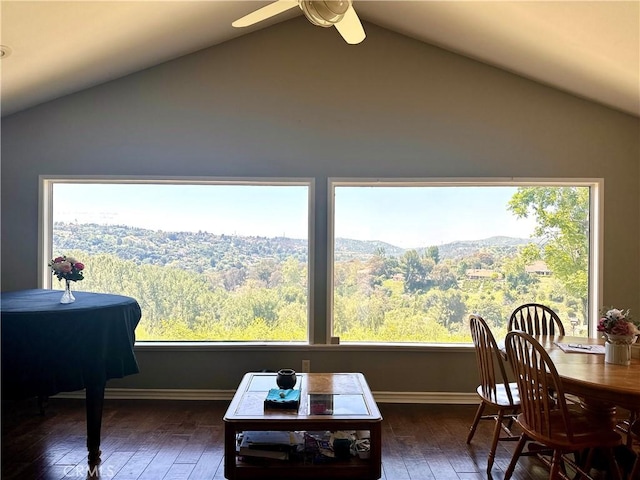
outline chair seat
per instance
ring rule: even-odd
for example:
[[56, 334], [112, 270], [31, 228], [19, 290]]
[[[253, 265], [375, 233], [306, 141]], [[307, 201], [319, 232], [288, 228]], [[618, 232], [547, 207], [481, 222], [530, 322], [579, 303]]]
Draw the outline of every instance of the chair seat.
[[517, 422], [521, 427], [530, 437], [536, 441], [542, 441], [549, 447], [555, 449], [560, 449], [566, 451], [576, 451], [592, 447], [595, 443], [604, 448], [614, 447], [620, 445], [622, 441], [622, 437], [617, 433], [611, 425], [602, 423], [598, 424], [581, 412], [573, 410], [569, 410], [569, 416], [573, 432], [573, 436], [570, 440], [564, 428], [564, 424], [561, 412], [554, 411], [549, 423], [551, 427], [551, 432], [550, 436], [542, 436], [538, 433], [526, 422], [524, 414], [520, 414], [517, 418]]
[[520, 403], [518, 388], [516, 383], [509, 383], [509, 388], [511, 392], [513, 403], [510, 401], [504, 384], [495, 384], [495, 391], [490, 392], [490, 395], [485, 395], [481, 384], [477, 389], [477, 393], [484, 401], [497, 407], [503, 407], [518, 406]]

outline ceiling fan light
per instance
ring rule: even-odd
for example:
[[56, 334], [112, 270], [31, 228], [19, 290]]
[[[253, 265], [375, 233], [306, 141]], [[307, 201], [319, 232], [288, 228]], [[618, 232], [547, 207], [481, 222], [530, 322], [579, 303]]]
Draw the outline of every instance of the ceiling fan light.
[[336, 23], [342, 19], [350, 5], [350, 2], [346, 0], [310, 0], [310, 2], [315, 8], [317, 13], [325, 20], [331, 23]]
[[312, 1], [301, 1], [300, 6], [306, 18], [313, 24], [317, 26], [326, 27], [331, 27], [333, 24], [325, 20], [320, 15], [317, 11]]
[[307, 18], [310, 22], [317, 26], [328, 27], [332, 26], [341, 20], [351, 4], [351, 0], [301, 0], [300, 7]]

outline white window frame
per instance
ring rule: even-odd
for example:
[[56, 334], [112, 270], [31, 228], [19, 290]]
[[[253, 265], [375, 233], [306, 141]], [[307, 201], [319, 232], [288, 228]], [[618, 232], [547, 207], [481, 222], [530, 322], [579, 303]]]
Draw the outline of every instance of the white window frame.
[[[604, 178], [518, 178], [514, 177], [478, 178], [379, 178], [329, 177], [328, 182], [328, 230], [327, 243], [328, 247], [327, 258], [327, 307], [328, 317], [326, 325], [326, 336], [329, 342], [333, 332], [334, 310], [334, 257], [335, 235], [335, 188], [343, 186], [381, 186], [418, 187], [422, 186], [453, 187], [508, 186], [522, 187], [535, 186], [577, 186], [590, 188], [589, 240], [590, 244], [589, 257], [589, 316], [588, 323], [589, 335], [594, 338], [597, 336], [597, 323], [599, 316], [599, 306], [602, 302], [603, 266], [603, 246]], [[447, 343], [436, 345], [446, 347]]]

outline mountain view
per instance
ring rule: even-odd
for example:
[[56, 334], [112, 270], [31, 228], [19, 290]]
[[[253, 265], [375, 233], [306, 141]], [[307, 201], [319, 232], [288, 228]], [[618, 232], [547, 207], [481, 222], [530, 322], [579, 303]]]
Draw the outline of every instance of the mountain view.
[[[124, 226], [55, 222], [53, 239], [54, 256], [65, 254], [77, 256], [86, 266], [85, 280], [75, 287], [82, 290], [129, 295], [137, 299], [143, 309], [143, 318], [136, 332], [138, 340], [275, 341], [306, 341], [308, 325], [308, 247], [306, 241], [292, 238], [218, 235], [205, 232], [167, 232]], [[509, 314], [515, 305], [535, 300], [550, 305], [565, 316], [576, 316], [580, 308], [579, 300], [570, 295], [553, 275], [540, 275], [528, 270], [523, 252], [540, 241], [500, 236], [474, 241], [461, 241], [418, 249], [401, 248], [384, 242], [336, 239], [333, 273], [333, 333], [344, 341], [405, 342], [470, 342], [467, 320], [470, 313], [482, 312], [498, 331], [505, 329]]]
[[[589, 314], [590, 204], [590, 186], [547, 186], [336, 185], [334, 191], [333, 231], [338, 238], [331, 242], [332, 264], [326, 266], [322, 254], [310, 263], [314, 245], [306, 238], [309, 226], [307, 185], [226, 185], [84, 183], [54, 183], [52, 255], [73, 255], [86, 265], [85, 279], [73, 287], [88, 291], [122, 294], [138, 299], [144, 313], [136, 334], [139, 341], [309, 341], [310, 324], [327, 325], [327, 334], [339, 337], [341, 342], [394, 343], [470, 343], [469, 314], [481, 314], [497, 336], [505, 332], [513, 308], [525, 303], [542, 303], [554, 309], [577, 334], [586, 334]], [[315, 284], [325, 274], [331, 275], [327, 284]]]
[[[200, 272], [210, 268], [220, 269], [227, 265], [245, 264], [251, 265], [266, 258], [282, 261], [292, 257], [302, 262], [307, 262], [307, 241], [282, 237], [260, 237], [217, 235], [205, 232], [166, 232], [123, 226], [65, 223], [57, 222], [54, 229], [54, 244], [59, 251], [75, 249], [91, 254], [108, 252], [122, 259], [131, 260], [138, 264], [165, 266], [179, 265], [183, 268]], [[516, 238], [500, 236], [474, 241], [459, 241], [437, 246], [440, 259], [459, 259], [473, 255], [481, 250], [489, 251], [498, 256], [508, 256], [516, 254], [518, 247], [532, 242], [531, 239]], [[399, 257], [411, 250], [424, 254], [425, 248], [402, 248], [383, 242], [336, 238], [335, 261], [361, 260], [366, 261], [382, 250], [389, 256]], [[184, 258], [189, 258], [189, 263], [185, 265]]]

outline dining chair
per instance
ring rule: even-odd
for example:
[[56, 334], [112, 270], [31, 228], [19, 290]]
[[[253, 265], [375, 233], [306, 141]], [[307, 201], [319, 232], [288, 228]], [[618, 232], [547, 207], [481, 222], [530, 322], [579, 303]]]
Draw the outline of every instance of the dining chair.
[[[622, 439], [609, 422], [600, 422], [586, 415], [585, 411], [580, 408], [570, 410], [566, 401], [562, 381], [553, 362], [544, 348], [535, 338], [526, 332], [517, 330], [506, 333], [505, 345], [508, 359], [515, 375], [520, 394], [521, 411], [516, 420], [522, 429], [522, 433], [504, 477], [505, 480], [511, 478], [520, 456], [532, 453], [523, 453], [524, 446], [529, 442], [549, 448], [553, 451], [551, 460], [543, 458], [550, 468], [549, 480], [555, 480], [559, 478], [569, 479], [564, 466], [569, 465], [579, 474], [590, 478], [589, 473], [594, 452], [600, 449], [607, 461], [608, 471], [614, 476], [606, 478], [622, 479], [614, 454], [614, 448], [622, 444]], [[569, 458], [570, 453], [576, 455], [575, 462]], [[587, 455], [579, 455], [585, 451]]]
[[[517, 385], [509, 382], [503, 360], [503, 356], [490, 329], [484, 319], [478, 315], [471, 315], [469, 321], [471, 333], [475, 348], [480, 384], [477, 388], [477, 393], [481, 400], [468, 434], [467, 444], [470, 444], [474, 435], [480, 420], [493, 420], [495, 425], [487, 463], [487, 472], [490, 473], [495, 459], [495, 454], [498, 442], [502, 440], [510, 440], [517, 441], [520, 436], [512, 434], [511, 430], [516, 415], [519, 411], [520, 403]], [[486, 406], [498, 412], [484, 415]], [[503, 431], [507, 436], [501, 436]]]
[[508, 324], [508, 330], [521, 330], [533, 335], [565, 335], [565, 330], [561, 320], [556, 312], [546, 305], [535, 303], [522, 304], [514, 310], [511, 315]]

